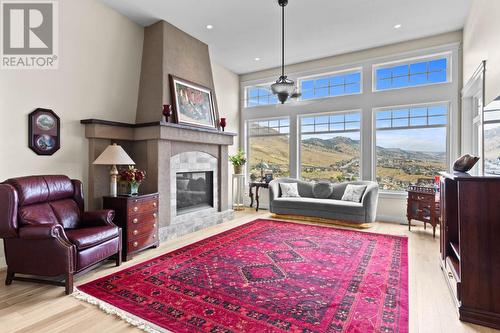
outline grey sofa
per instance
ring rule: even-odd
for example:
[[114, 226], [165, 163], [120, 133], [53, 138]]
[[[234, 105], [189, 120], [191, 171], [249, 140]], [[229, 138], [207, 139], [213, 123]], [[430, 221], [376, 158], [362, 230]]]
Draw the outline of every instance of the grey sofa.
[[[375, 222], [378, 200], [378, 183], [369, 181], [360, 181], [337, 183], [332, 183], [333, 192], [328, 198], [324, 199], [316, 198], [313, 191], [314, 187], [317, 183], [288, 178], [281, 178], [271, 181], [269, 185], [270, 205], [270, 212], [274, 214], [287, 215], [294, 215], [344, 221], [359, 224]], [[341, 200], [347, 184], [355, 184], [367, 186], [360, 203]], [[298, 190], [300, 197], [294, 198], [288, 198], [281, 197], [280, 183], [297, 183]]]

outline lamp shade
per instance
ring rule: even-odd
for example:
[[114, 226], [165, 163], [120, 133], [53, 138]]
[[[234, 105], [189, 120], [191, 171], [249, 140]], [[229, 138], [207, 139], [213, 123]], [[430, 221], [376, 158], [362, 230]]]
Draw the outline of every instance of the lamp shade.
[[135, 163], [124, 150], [122, 147], [115, 143], [108, 146], [101, 154], [93, 163], [99, 165], [134, 165]]

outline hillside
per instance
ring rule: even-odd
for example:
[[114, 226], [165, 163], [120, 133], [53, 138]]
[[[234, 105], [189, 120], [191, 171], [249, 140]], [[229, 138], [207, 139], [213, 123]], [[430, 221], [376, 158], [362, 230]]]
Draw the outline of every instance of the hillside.
[[[359, 165], [360, 141], [340, 136], [328, 139], [312, 138], [303, 139], [301, 146], [302, 177], [308, 179], [329, 179], [333, 180], [354, 179], [359, 176]], [[407, 151], [400, 149], [377, 147], [378, 164], [377, 169], [378, 180], [385, 189], [399, 189], [404, 188], [410, 183], [415, 183], [420, 179], [432, 179], [437, 172], [446, 169], [444, 161], [446, 160], [444, 152]], [[250, 156], [250, 168], [253, 173], [258, 175], [259, 171], [252, 167], [262, 160], [267, 162], [275, 175], [279, 176], [288, 175], [289, 153], [288, 137], [284, 136], [251, 137], [252, 152]]]

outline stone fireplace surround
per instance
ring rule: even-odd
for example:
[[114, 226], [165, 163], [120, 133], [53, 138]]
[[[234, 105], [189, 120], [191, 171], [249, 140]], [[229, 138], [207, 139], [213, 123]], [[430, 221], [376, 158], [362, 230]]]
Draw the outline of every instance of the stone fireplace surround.
[[[140, 193], [149, 193], [156, 192], [160, 193], [159, 216], [159, 231], [161, 240], [173, 239], [188, 233], [231, 219], [233, 215], [228, 198], [229, 185], [228, 162], [228, 146], [233, 144], [233, 139], [236, 134], [232, 133], [162, 122], [143, 124], [128, 124], [92, 119], [87, 119], [80, 122], [85, 125], [85, 134], [89, 141], [89, 162], [88, 197], [89, 209], [99, 209], [102, 204], [102, 196], [109, 195], [109, 167], [92, 165], [92, 163], [108, 145], [115, 142], [123, 147], [135, 162], [137, 168], [146, 170], [147, 178], [140, 188]], [[214, 206], [180, 215], [176, 215], [176, 172], [213, 171], [214, 197]]]

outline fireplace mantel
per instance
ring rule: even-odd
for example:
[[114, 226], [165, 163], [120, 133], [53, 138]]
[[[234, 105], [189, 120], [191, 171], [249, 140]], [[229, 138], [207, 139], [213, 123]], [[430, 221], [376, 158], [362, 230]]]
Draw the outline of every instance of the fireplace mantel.
[[[96, 119], [86, 119], [80, 121], [85, 127], [85, 135], [89, 142], [89, 160], [88, 201], [92, 209], [97, 209], [101, 207], [102, 196], [108, 195], [109, 169], [105, 166], [98, 166], [91, 164], [109, 144], [114, 143], [121, 145], [134, 161], [138, 168], [146, 170], [146, 180], [140, 187], [140, 193], [149, 193], [156, 192], [160, 193], [159, 217], [160, 235], [161, 239], [173, 238], [209, 225], [219, 223], [233, 215], [228, 201], [229, 177], [228, 146], [232, 145], [236, 134], [214, 130], [164, 122], [157, 122], [138, 124], [122, 123]], [[217, 187], [215, 192], [217, 196], [216, 205], [211, 211], [210, 216], [201, 214], [201, 219], [178, 219], [173, 223], [171, 203], [176, 198], [172, 191], [171, 162], [175, 158], [186, 152], [197, 152], [212, 155], [215, 161]]]
[[182, 141], [186, 142], [219, 144], [224, 145], [233, 145], [233, 138], [238, 134], [230, 132], [225, 132], [199, 127], [163, 122], [155, 122], [138, 124], [134, 124], [95, 119], [85, 119], [80, 122], [85, 125], [85, 134], [87, 138], [126, 140], [131, 140], [135, 141], [156, 139]]

